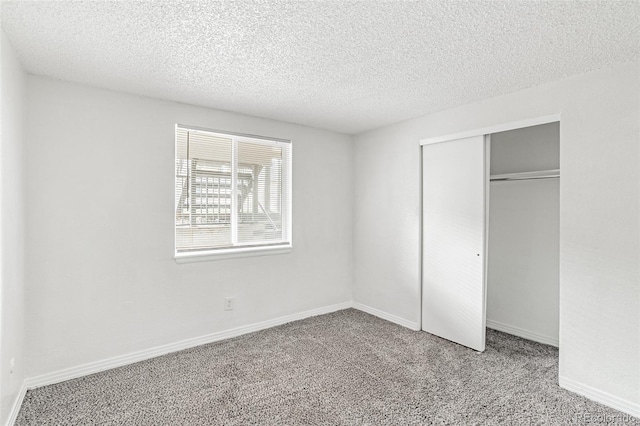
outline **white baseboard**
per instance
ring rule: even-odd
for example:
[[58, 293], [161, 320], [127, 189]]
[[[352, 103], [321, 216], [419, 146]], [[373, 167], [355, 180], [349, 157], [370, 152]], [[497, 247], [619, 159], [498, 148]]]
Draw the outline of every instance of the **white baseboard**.
[[25, 379], [26, 388], [31, 389], [57, 383], [145, 360], [170, 353], [250, 333], [306, 318], [338, 311], [352, 307], [352, 301], [341, 303], [281, 317], [206, 335], [139, 351], [65, 369]]
[[397, 324], [415, 331], [419, 331], [421, 328], [419, 324], [380, 310], [363, 304], [358, 302], [353, 302], [352, 307], [380, 318]]
[[20, 409], [27, 391], [26, 379], [22, 384], [16, 397], [6, 424], [8, 426], [13, 426], [17, 418]]
[[623, 399], [587, 385], [566, 377], [560, 376], [559, 379], [559, 386], [572, 392], [574, 392], [594, 401], [635, 417], [640, 419], [640, 404]]
[[486, 321], [486, 327], [492, 329], [510, 334], [530, 340], [549, 345], [559, 347], [559, 341], [557, 338], [548, 336], [503, 323], [488, 319]]

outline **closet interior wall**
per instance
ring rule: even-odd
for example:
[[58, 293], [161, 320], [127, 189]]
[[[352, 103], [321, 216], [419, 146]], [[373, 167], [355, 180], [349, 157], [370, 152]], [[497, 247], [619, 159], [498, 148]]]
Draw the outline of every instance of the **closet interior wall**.
[[[559, 331], [559, 178], [554, 178], [538, 179], [491, 181], [489, 195], [489, 216], [487, 290], [487, 327], [557, 346]], [[559, 169], [559, 122], [491, 134], [490, 172], [492, 176], [505, 174]]]

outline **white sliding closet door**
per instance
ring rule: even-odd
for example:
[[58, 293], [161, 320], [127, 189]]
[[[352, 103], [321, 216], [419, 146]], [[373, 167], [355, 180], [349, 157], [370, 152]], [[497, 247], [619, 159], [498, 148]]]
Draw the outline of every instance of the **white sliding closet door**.
[[485, 153], [485, 136], [478, 136], [422, 146], [423, 156], [423, 253], [422, 330], [479, 351], [485, 350], [485, 301], [486, 297], [485, 262], [486, 192], [488, 176]]

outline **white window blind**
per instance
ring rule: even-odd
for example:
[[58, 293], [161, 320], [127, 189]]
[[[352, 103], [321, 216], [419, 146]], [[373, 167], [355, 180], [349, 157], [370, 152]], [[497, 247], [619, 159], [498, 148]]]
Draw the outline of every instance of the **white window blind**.
[[175, 218], [175, 255], [203, 252], [211, 253], [221, 249], [279, 246], [291, 244], [291, 143], [286, 141], [190, 128], [177, 125], [176, 131]]

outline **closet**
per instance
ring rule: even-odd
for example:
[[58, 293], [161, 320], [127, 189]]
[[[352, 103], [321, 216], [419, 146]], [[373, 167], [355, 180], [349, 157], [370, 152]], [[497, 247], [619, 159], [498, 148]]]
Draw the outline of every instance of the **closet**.
[[559, 326], [559, 122], [492, 134], [491, 140], [487, 290], [487, 327], [557, 346]]
[[559, 125], [557, 121], [487, 134], [422, 142], [422, 330], [480, 351], [485, 349], [486, 327], [549, 344], [558, 343], [559, 217]]

